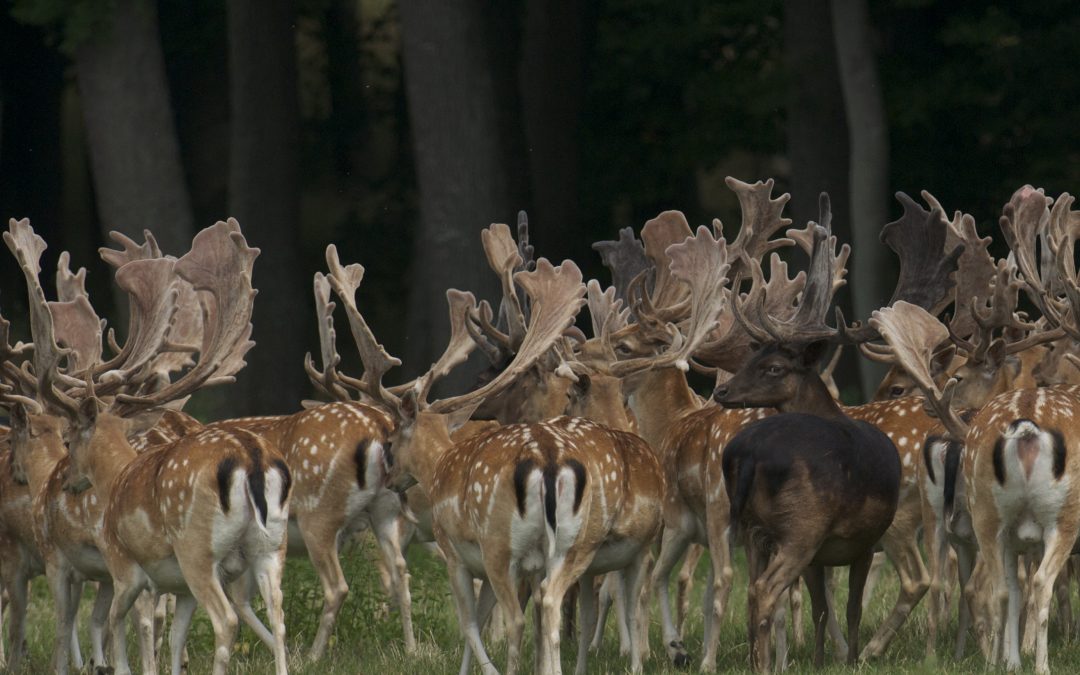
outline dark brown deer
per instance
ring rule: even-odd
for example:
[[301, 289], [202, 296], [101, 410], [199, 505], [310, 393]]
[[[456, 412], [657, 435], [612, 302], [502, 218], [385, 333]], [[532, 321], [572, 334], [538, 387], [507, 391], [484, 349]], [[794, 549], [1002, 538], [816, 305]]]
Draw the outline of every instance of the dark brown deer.
[[812, 228], [812, 265], [797, 312], [790, 321], [778, 322], [753, 305], [747, 310], [753, 318], [745, 321], [746, 329], [764, 344], [732, 379], [716, 388], [713, 398], [726, 407], [775, 407], [780, 413], [745, 427], [725, 448], [723, 456], [724, 481], [731, 504], [732, 519], [745, 533], [750, 566], [749, 621], [752, 666], [759, 670], [770, 670], [769, 640], [774, 611], [781, 594], [803, 574], [810, 591], [815, 629], [815, 665], [823, 665], [827, 607], [824, 566], [850, 566], [848, 608], [848, 662], [856, 662], [862, 593], [875, 545], [891, 524], [898, 503], [901, 466], [895, 446], [884, 433], [868, 423], [856, 421], [844, 414], [821, 380], [815, 367], [838, 332], [824, 324], [836, 282], [837, 263], [847, 252], [835, 253], [835, 240], [830, 233], [827, 195], [822, 196], [822, 225]]

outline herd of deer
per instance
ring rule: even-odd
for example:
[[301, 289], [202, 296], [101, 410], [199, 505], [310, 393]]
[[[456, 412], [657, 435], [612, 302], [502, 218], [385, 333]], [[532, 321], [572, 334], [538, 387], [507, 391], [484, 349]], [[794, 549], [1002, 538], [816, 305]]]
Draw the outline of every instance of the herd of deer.
[[[3, 238], [26, 278], [32, 343], [12, 342], [8, 322], [0, 318], [0, 403], [11, 415], [0, 441], [0, 580], [7, 605], [7, 666], [23, 663], [29, 580], [45, 573], [56, 609], [55, 672], [85, 667], [75, 626], [84, 583], [98, 585], [90, 625], [91, 665], [129, 674], [126, 615], [132, 612], [143, 673], [155, 672], [166, 596], [175, 594], [168, 646], [174, 675], [185, 667], [185, 640], [197, 603], [208, 612], [215, 636], [213, 673], [225, 673], [241, 619], [271, 648], [278, 674], [288, 671], [281, 583], [285, 555], [308, 555], [321, 581], [325, 602], [310, 657], [323, 656], [348, 589], [338, 547], [362, 529], [371, 529], [380, 548], [382, 574], [400, 612], [406, 652], [415, 648], [404, 546], [425, 541], [444, 557], [465, 646], [461, 672], [496, 673], [481, 634], [497, 606], [507, 639], [507, 673], [520, 668], [527, 600], [535, 601], [535, 671], [559, 674], [564, 605], [580, 609], [576, 674], [601, 641], [607, 611], [616, 606], [621, 649], [639, 673], [648, 654], [648, 598], [658, 597], [666, 654], [677, 666], [690, 663], [682, 638], [692, 571], [705, 548], [711, 561], [705, 590], [702, 671], [715, 671], [719, 636], [733, 582], [732, 549], [745, 544], [749, 569], [748, 624], [751, 665], [763, 671], [787, 666], [787, 604], [797, 640], [801, 640], [801, 577], [811, 596], [816, 665], [823, 664], [826, 634], [847, 661], [880, 656], [928, 589], [931, 653], [949, 613], [953, 574], [960, 582], [958, 656], [971, 629], [989, 662], [1019, 668], [1021, 649], [1034, 650], [1036, 672], [1048, 673], [1047, 630], [1054, 595], [1068, 631], [1069, 566], [1080, 525], [1080, 460], [1073, 418], [1080, 406], [1080, 285], [1074, 254], [1080, 219], [1067, 193], [1053, 200], [1027, 185], [1012, 196], [999, 221], [1009, 256], [995, 261], [969, 214], [947, 219], [940, 203], [924, 192], [928, 209], [899, 193], [904, 214], [880, 233], [901, 262], [894, 296], [864, 324], [827, 320], [851, 250], [832, 235], [829, 199], [822, 194], [819, 222], [791, 230], [772, 183], [728, 181], [743, 209], [739, 235], [727, 243], [720, 221], [693, 231], [679, 212], [668, 212], [595, 248], [612, 274], [612, 287], [584, 279], [575, 263], [534, 259], [525, 222], [483, 230], [482, 247], [503, 291], [498, 309], [466, 292], [447, 290], [452, 335], [444, 353], [421, 377], [389, 387], [382, 378], [399, 363], [376, 339], [356, 303], [365, 268], [341, 263], [332, 244], [314, 283], [322, 367], [309, 355], [303, 366], [326, 403], [308, 402], [294, 415], [224, 420], [205, 425], [180, 411], [193, 391], [233, 381], [251, 343], [253, 250], [233, 219], [204, 229], [181, 258], [163, 254], [148, 231], [142, 245], [120, 235], [102, 253], [131, 309], [123, 346], [92, 309], [80, 271], [62, 253], [56, 275], [57, 300], [47, 300], [39, 278], [44, 242], [25, 221], [12, 221]], [[893, 364], [873, 403], [843, 407], [823, 359], [830, 346], [855, 345], [866, 358]], [[900, 579], [896, 605], [860, 653], [859, 626], [875, 551], [884, 551]], [[491, 365], [472, 391], [431, 401], [432, 386], [478, 350]], [[364, 370], [358, 378], [341, 373], [333, 316], [341, 303]], [[830, 567], [849, 566], [846, 640], [833, 613]], [[710, 401], [699, 397], [687, 382], [690, 367], [717, 379]], [[806, 271], [790, 276], [779, 250], [806, 257]], [[669, 576], [684, 559], [675, 604], [669, 594]], [[266, 626], [251, 608], [256, 590], [266, 609]], [[592, 336], [574, 325], [586, 305]]]

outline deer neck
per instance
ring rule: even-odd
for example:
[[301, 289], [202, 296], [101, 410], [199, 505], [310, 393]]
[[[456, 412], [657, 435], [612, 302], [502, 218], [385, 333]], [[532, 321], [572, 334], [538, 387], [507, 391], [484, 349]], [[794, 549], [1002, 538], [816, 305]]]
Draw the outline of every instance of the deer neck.
[[[26, 458], [23, 463], [26, 473], [26, 479], [32, 493], [36, 494], [47, 481], [58, 463], [66, 453], [64, 447], [62, 439], [58, 437], [54, 439], [41, 438], [36, 447], [17, 450], [24, 454]], [[17, 451], [13, 446], [13, 452]], [[26, 442], [30, 442], [28, 438]]]
[[87, 473], [90, 480], [96, 490], [106, 493], [110, 492], [114, 481], [121, 472], [137, 455], [126, 436], [126, 430], [120, 423], [112, 421], [102, 421], [95, 433], [98, 437], [93, 439], [90, 450]]
[[828, 419], [848, 419], [829, 392], [827, 387], [815, 373], [810, 373], [800, 381], [793, 396], [789, 399], [777, 405], [777, 410], [782, 413], [805, 413]]
[[629, 399], [631, 408], [638, 422], [638, 434], [654, 447], [659, 447], [659, 443], [674, 420], [699, 408], [700, 404], [690, 387], [683, 372], [672, 366], [648, 371], [632, 381]]
[[448, 420], [446, 415], [420, 412], [417, 416], [411, 432], [410, 444], [411, 448], [410, 470], [417, 481], [426, 489], [432, 484], [438, 461], [447, 450], [454, 445], [450, 435]]

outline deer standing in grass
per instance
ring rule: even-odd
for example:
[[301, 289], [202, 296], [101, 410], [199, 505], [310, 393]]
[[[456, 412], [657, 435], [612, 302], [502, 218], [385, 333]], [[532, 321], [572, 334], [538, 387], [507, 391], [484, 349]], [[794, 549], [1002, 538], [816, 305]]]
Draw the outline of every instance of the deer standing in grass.
[[746, 327], [766, 343], [734, 377], [714, 390], [714, 399], [727, 406], [777, 407], [780, 413], [745, 427], [723, 450], [723, 478], [731, 504], [731, 516], [746, 536], [750, 568], [749, 615], [752, 666], [759, 670], [770, 670], [768, 642], [774, 609], [781, 594], [803, 574], [810, 590], [816, 639], [815, 665], [823, 666], [825, 625], [827, 611], [824, 566], [850, 565], [848, 610], [848, 661], [856, 660], [863, 585], [876, 544], [892, 522], [899, 495], [901, 465], [894, 445], [877, 427], [848, 418], [835, 403], [814, 368], [835, 330], [823, 325], [834, 287], [835, 243], [828, 230], [827, 202], [823, 202], [823, 225], [812, 228], [812, 265], [797, 313], [790, 322], [777, 322], [755, 307]]

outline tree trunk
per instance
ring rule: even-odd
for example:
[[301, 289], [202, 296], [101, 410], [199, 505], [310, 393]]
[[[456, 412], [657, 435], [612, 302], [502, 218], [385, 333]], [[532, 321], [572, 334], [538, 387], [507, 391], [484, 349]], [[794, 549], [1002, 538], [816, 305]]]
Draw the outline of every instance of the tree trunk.
[[578, 260], [595, 255], [578, 233], [580, 216], [578, 191], [579, 171], [579, 132], [584, 80], [583, 10], [578, 0], [531, 0], [527, 3], [521, 69], [521, 92], [533, 197], [529, 212], [531, 222], [535, 223], [532, 238], [539, 254], [558, 261], [567, 258]]
[[[408, 344], [405, 362], [408, 373], [424, 372], [446, 345], [449, 329], [445, 291], [450, 287], [472, 290], [482, 297], [496, 298], [497, 280], [486, 264], [478, 233], [492, 222], [514, 222], [516, 211], [525, 205], [522, 193], [523, 169], [514, 169], [514, 156], [521, 129], [516, 87], [506, 88], [507, 71], [504, 59], [513, 55], [514, 35], [502, 32], [510, 22], [505, 15], [491, 16], [489, 4], [475, 0], [449, 0], [431, 3], [406, 0], [400, 4], [406, 89], [420, 199], [420, 223], [416, 233], [410, 288]], [[472, 380], [468, 368], [448, 378], [447, 388], [460, 389]]]
[[191, 207], [183, 173], [164, 66], [155, 3], [136, 0], [116, 0], [106, 29], [78, 46], [74, 53], [77, 80], [84, 117], [98, 211], [104, 231], [118, 230], [140, 239], [143, 228], [151, 228], [165, 252], [180, 256], [189, 249], [194, 228]]
[[[833, 213], [833, 230], [842, 242], [851, 242], [851, 216], [848, 180], [848, 133], [830, 16], [816, 0], [787, 0], [784, 4], [784, 58], [788, 75], [787, 134], [791, 193], [790, 214], [796, 227], [802, 227], [809, 221], [818, 221], [818, 194], [829, 192]], [[838, 368], [836, 378], [842, 389], [859, 386], [859, 355], [849, 348]], [[851, 293], [845, 288], [837, 295], [837, 302], [847, 317], [852, 317]]]
[[230, 103], [229, 211], [240, 223], [250, 244], [262, 249], [254, 269], [253, 282], [259, 293], [253, 318], [255, 347], [247, 354], [248, 365], [238, 378], [246, 395], [239, 408], [246, 413], [271, 414], [297, 411], [309, 387], [302, 367], [308, 326], [314, 326], [314, 315], [311, 311], [310, 283], [300, 274], [298, 222], [298, 168], [299, 116], [293, 4], [290, 0], [229, 0], [228, 11]]
[[[864, 319], [888, 301], [889, 293], [883, 272], [891, 266], [878, 236], [888, 217], [888, 172], [889, 162], [888, 131], [882, 91], [876, 68], [872, 43], [872, 33], [866, 0], [831, 0], [833, 28], [848, 121], [850, 144], [850, 185], [852, 204], [852, 271], [849, 283], [852, 289], [856, 317]], [[864, 392], [872, 392], [884, 372], [884, 366], [864, 360], [861, 375]]]

